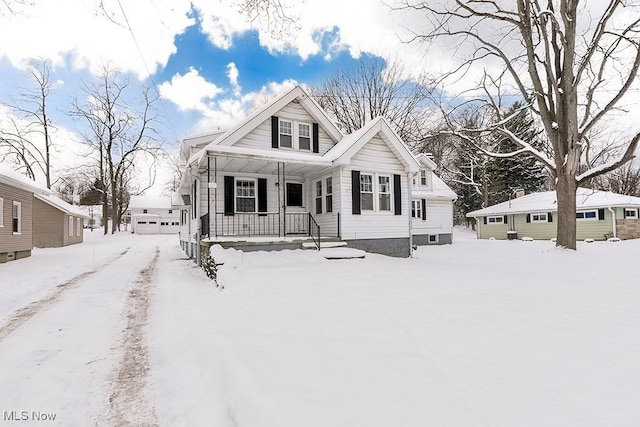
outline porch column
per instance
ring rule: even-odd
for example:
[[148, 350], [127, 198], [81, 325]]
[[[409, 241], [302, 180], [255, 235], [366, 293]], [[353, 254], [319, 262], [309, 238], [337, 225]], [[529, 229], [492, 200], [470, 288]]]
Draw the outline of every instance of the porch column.
[[278, 162], [278, 179], [277, 183], [278, 193], [278, 213], [279, 233], [279, 237], [283, 237], [286, 233], [286, 207], [285, 168], [285, 164], [281, 162]]

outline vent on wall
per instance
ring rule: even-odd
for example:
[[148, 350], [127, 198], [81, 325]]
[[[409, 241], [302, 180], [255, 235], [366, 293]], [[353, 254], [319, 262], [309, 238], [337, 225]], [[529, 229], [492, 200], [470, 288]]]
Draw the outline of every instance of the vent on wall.
[[11, 261], [15, 260], [16, 257], [15, 252], [7, 252], [7, 261]]

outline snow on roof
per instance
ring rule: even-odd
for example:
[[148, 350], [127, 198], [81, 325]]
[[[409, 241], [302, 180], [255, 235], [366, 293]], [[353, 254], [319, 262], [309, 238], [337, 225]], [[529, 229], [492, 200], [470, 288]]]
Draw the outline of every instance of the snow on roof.
[[300, 163], [315, 164], [325, 166], [330, 166], [331, 162], [324, 157], [308, 153], [289, 150], [257, 150], [254, 148], [231, 146], [216, 146], [207, 147], [208, 151], [216, 153], [230, 154], [263, 160], [288, 161]]
[[3, 164], [0, 164], [0, 182], [31, 192], [45, 194], [51, 194], [50, 190], [49, 190], [30, 179], [26, 176], [18, 172]]
[[131, 196], [129, 204], [129, 209], [172, 209], [171, 198], [167, 196]]
[[67, 214], [79, 217], [89, 218], [86, 212], [78, 206], [74, 206], [70, 204], [58, 197], [52, 194], [44, 194], [34, 193], [34, 197]]
[[449, 200], [453, 200], [457, 199], [457, 194], [440, 178], [434, 173], [432, 173], [432, 189], [427, 191], [422, 191], [416, 190], [412, 192], [412, 196], [416, 197], [435, 198], [445, 199]]
[[[555, 190], [544, 192], [534, 193], [507, 201], [482, 209], [470, 212], [465, 216], [472, 217], [491, 215], [513, 214], [520, 213], [557, 211], [557, 199]], [[578, 188], [576, 199], [576, 209], [581, 210], [592, 208], [603, 208], [617, 206], [621, 206], [640, 207], [640, 197], [629, 196], [606, 191], [595, 190], [584, 188]]]

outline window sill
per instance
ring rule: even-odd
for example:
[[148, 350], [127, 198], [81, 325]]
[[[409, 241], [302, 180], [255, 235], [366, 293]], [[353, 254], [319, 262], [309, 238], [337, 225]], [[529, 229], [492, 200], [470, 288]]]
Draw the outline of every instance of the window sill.
[[14, 232], [11, 234], [16, 235], [20, 235], [23, 233], [19, 232]]

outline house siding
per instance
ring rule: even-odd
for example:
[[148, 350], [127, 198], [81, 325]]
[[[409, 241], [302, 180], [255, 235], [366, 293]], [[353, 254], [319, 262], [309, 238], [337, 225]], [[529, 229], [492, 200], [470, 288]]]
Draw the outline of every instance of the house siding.
[[[426, 220], [412, 218], [412, 235], [451, 235], [453, 226], [453, 209], [452, 202], [447, 200], [431, 199], [426, 198]], [[413, 244], [422, 244], [420, 239]], [[414, 197], [414, 200], [422, 200]]]
[[[159, 234], [177, 234], [180, 229], [180, 225], [162, 225], [162, 222], [179, 223], [180, 219], [180, 209], [171, 209], [173, 213], [169, 214], [169, 209], [161, 208], [147, 208], [147, 214], [158, 215], [158, 230]], [[144, 215], [144, 208], [135, 208], [130, 210], [132, 222], [135, 215]]]
[[[341, 183], [340, 178], [340, 169], [336, 168], [330, 172], [315, 176], [308, 180], [307, 202], [306, 203], [309, 208], [309, 211], [317, 223], [320, 228], [322, 236], [328, 236], [335, 237], [339, 236], [339, 228], [338, 219], [340, 216], [340, 187]], [[321, 179], [323, 183], [322, 192], [323, 190], [323, 214], [317, 214], [315, 208], [315, 183]], [[332, 212], [326, 213], [326, 178], [332, 177]]]
[[[263, 150], [271, 150], [271, 118], [270, 117], [233, 145], [237, 147], [255, 148]], [[302, 122], [310, 124], [316, 122], [301, 104], [291, 102], [274, 115], [284, 119]], [[336, 144], [320, 125], [318, 138], [319, 142], [319, 153], [316, 155], [321, 156]], [[301, 152], [308, 152], [304, 150]]]
[[[29, 256], [32, 249], [33, 213], [33, 194], [29, 192], [15, 187], [0, 183], [0, 196], [3, 200], [3, 227], [0, 227], [0, 258], [0, 262], [6, 259], [6, 252], [16, 252], [16, 258], [21, 258], [25, 256]], [[12, 229], [12, 213], [14, 200], [21, 203], [21, 233], [14, 235]]]
[[34, 199], [34, 214], [33, 237], [33, 243], [34, 247], [39, 247], [43, 248], [50, 247], [60, 247], [64, 245], [64, 238], [67, 234], [68, 226], [67, 216], [59, 210], [37, 199]]

